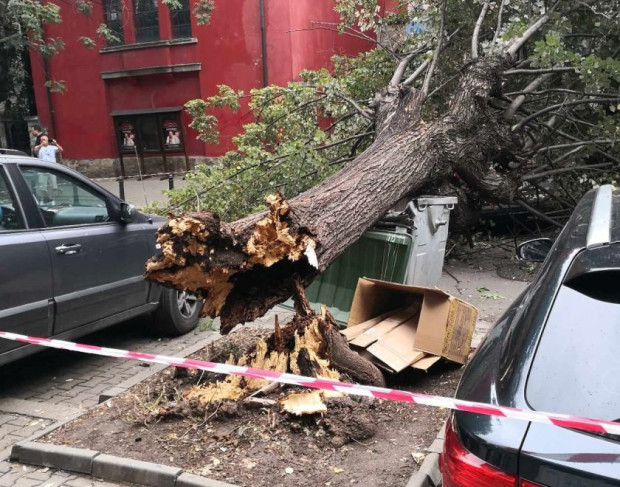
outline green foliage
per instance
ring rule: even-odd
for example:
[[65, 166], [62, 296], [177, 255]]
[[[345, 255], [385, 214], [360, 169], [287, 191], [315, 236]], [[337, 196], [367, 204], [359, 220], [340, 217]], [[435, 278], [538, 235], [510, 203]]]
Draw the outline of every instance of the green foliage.
[[218, 143], [219, 132], [218, 131], [218, 122], [217, 118], [211, 111], [216, 108], [228, 108], [237, 112], [240, 106], [239, 99], [243, 94], [242, 92], [236, 92], [229, 87], [224, 85], [218, 85], [219, 94], [210, 97], [204, 100], [200, 99], [191, 100], [186, 103], [185, 107], [192, 120], [190, 127], [198, 132], [198, 139], [206, 143]]
[[92, 38], [88, 37], [82, 36], [78, 38], [78, 41], [85, 47], [89, 49], [93, 49], [97, 46], [95, 42]]
[[50, 80], [46, 82], [45, 81], [45, 86], [53, 93], [62, 93], [66, 91], [66, 87], [65, 82], [64, 80]]
[[105, 24], [100, 24], [96, 30], [96, 34], [103, 39], [109, 44], [115, 44], [120, 43], [121, 39]]
[[264, 207], [263, 197], [278, 190], [286, 197], [290, 198], [308, 189], [335, 172], [366, 148], [372, 140], [372, 123], [359, 111], [368, 107], [376, 90], [385, 84], [393, 69], [393, 62], [382, 50], [375, 50], [353, 59], [334, 57], [334, 74], [325, 69], [304, 71], [300, 75], [301, 81], [289, 83], [286, 87], [272, 86], [252, 90], [248, 98], [230, 88], [221, 86], [219, 95], [203, 100], [192, 100], [185, 105], [193, 120], [190, 126], [199, 132], [199, 140], [212, 141], [217, 138], [217, 117], [214, 108], [240, 109], [240, 99], [245, 101], [254, 118], [253, 122], [246, 124], [242, 133], [232, 139], [237, 149], [226, 154], [214, 165], [199, 165], [194, 172], [186, 175], [186, 187], [168, 192], [171, 206], [184, 210], [208, 209], [229, 220], [241, 217]]
[[375, 30], [381, 21], [380, 12], [381, 8], [377, 0], [336, 0], [335, 11], [340, 14], [341, 20], [340, 28], [342, 32], [347, 28], [357, 26], [361, 32]]
[[[416, 54], [406, 68], [401, 81], [406, 79], [426, 60], [432, 58], [439, 36], [444, 37], [444, 48], [437, 62], [429, 90], [432, 95], [424, 104], [423, 115], [427, 121], [443, 114], [449, 105], [454, 84], [471, 54], [472, 34], [484, 1], [446, 0], [445, 31], [440, 31], [443, 1], [402, 0], [394, 11], [383, 15], [378, 0], [336, 0], [334, 9], [341, 16], [340, 31], [345, 35], [377, 35], [378, 47], [355, 57], [333, 56], [333, 68], [301, 72], [299, 81], [281, 87], [273, 86], [252, 90], [248, 97], [222, 86], [217, 96], [188, 102], [186, 108], [193, 119], [191, 127], [198, 131], [200, 140], [213, 144], [218, 138], [218, 117], [223, 109], [250, 109], [253, 119], [233, 141], [236, 147], [212, 165], [201, 165], [186, 178], [187, 187], [169, 192], [171, 205], [176, 211], [206, 209], [217, 212], [229, 221], [263, 208], [263, 196], [278, 190], [290, 198], [318, 183], [352, 160], [372, 142], [374, 126], [369, 120], [373, 116], [376, 96], [381, 94], [391, 78], [400, 59], [411, 53]], [[537, 69], [574, 67], [575, 71], [563, 71], [539, 87], [540, 93], [531, 94], [522, 111], [531, 114], [547, 106], [577, 99], [585, 92], [614, 94], [620, 91], [620, 68], [617, 45], [619, 1], [597, 1], [578, 5], [573, 2], [560, 3], [545, 27], [535, 34], [518, 55], [528, 68]], [[561, 150], [538, 151], [542, 143], [559, 145], [574, 140], [611, 140], [610, 148], [620, 135], [616, 119], [620, 103], [610, 101], [609, 106], [584, 104], [549, 114], [547, 118], [526, 126], [527, 137], [534, 140], [534, 149], [519, 157], [519, 162], [549, 167], [550, 161], [562, 154]], [[481, 57], [495, 55], [524, 33], [546, 10], [550, 4], [541, 0], [490, 1], [488, 13], [482, 21], [479, 38]], [[597, 146], [586, 144], [567, 160], [572, 163], [598, 162]], [[503, 93], [518, 93], [534, 79], [531, 75], [507, 77]], [[569, 188], [585, 184], [575, 174], [567, 173], [555, 177]], [[565, 135], [559, 134], [552, 124], [542, 125], [554, 116]], [[410, 83], [418, 89], [425, 79], [423, 74]], [[600, 171], [595, 181], [616, 179]], [[488, 300], [500, 297], [489, 294]], [[510, 103], [506, 97], [500, 103]]]
[[91, 15], [93, 10], [93, 5], [91, 1], [87, 0], [77, 0], [76, 3], [76, 10], [81, 13], [87, 16]]
[[182, 5], [179, 0], [161, 0], [163, 4], [167, 6], [170, 10], [178, 10], [182, 8]]
[[212, 13], [215, 7], [213, 0], [197, 0], [197, 1], [194, 7], [194, 16], [196, 17], [198, 25], [207, 25], [210, 21]]

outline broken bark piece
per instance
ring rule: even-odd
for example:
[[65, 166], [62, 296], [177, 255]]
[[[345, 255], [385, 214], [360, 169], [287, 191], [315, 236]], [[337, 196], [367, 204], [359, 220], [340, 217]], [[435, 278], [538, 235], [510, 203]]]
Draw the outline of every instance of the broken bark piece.
[[281, 411], [297, 416], [327, 413], [327, 407], [323, 399], [322, 391], [316, 390], [315, 391], [300, 393], [293, 393], [277, 401]]
[[271, 383], [252, 393], [248, 398], [255, 398], [258, 396], [262, 395], [266, 395], [282, 387], [282, 384], [278, 382], [271, 382]]
[[243, 402], [246, 407], [272, 407], [277, 404], [276, 400], [261, 398], [253, 397], [249, 396], [251, 397], [246, 398]]

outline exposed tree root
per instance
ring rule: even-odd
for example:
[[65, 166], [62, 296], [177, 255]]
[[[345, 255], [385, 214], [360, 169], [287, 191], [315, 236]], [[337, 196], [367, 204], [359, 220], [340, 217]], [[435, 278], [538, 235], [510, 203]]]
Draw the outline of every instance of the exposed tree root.
[[[351, 350], [335, 326], [331, 316], [323, 307], [321, 315], [316, 315], [311, 309], [305, 297], [301, 284], [297, 282], [295, 298], [297, 313], [293, 320], [281, 329], [276, 319], [274, 333], [266, 340], [260, 339], [254, 348], [236, 360], [231, 356], [228, 361], [237, 365], [282, 372], [289, 372], [301, 375], [339, 380], [344, 373], [349, 379], [366, 384], [384, 385], [384, 380], [380, 371], [370, 362]], [[185, 400], [192, 404], [204, 406], [222, 401], [238, 401], [265, 387], [269, 383], [261, 379], [248, 378], [230, 375], [222, 381], [193, 386], [185, 395]], [[340, 397], [340, 394], [321, 391], [314, 391], [309, 393], [294, 393], [279, 399], [278, 404], [282, 411], [297, 415], [322, 413], [326, 411], [325, 400], [329, 398]]]

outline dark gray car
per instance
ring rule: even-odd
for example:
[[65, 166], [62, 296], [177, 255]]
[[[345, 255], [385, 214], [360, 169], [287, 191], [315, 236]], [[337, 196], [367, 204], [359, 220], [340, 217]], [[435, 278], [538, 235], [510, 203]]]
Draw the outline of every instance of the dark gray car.
[[[620, 277], [620, 191], [607, 184], [585, 195], [555, 242], [540, 240], [530, 241], [520, 246], [520, 257], [532, 260], [545, 260], [533, 282], [514, 302], [489, 333], [465, 369], [455, 396], [461, 399], [537, 411], [563, 413], [609, 421], [620, 421]], [[620, 436], [593, 431], [589, 432], [546, 424], [456, 411], [451, 416], [446, 429], [442, 461], [443, 487], [523, 487], [620, 486]]]
[[[194, 328], [199, 320], [200, 303], [193, 296], [147, 282], [142, 278], [145, 261], [155, 253], [155, 232], [165, 219], [141, 214], [115, 196], [80, 174], [61, 165], [27, 157], [0, 154], [0, 330], [38, 336], [71, 339], [140, 315], [153, 314], [153, 324], [159, 332], [169, 335], [183, 334]], [[34, 347], [0, 339], [0, 365], [35, 351]]]

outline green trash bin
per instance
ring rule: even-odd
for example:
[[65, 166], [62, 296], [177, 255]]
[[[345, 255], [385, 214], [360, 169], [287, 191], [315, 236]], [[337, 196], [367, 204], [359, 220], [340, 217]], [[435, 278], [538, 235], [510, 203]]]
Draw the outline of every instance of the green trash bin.
[[[366, 231], [359, 240], [352, 245], [306, 288], [306, 294], [313, 308], [318, 312], [321, 304], [325, 304], [338, 323], [343, 326], [347, 323], [357, 283], [360, 277], [365, 277], [400, 283], [404, 282], [407, 269], [413, 246], [413, 238], [403, 227], [402, 231], [386, 231], [375, 229]], [[292, 300], [288, 300], [283, 305], [288, 308], [293, 308]]]

